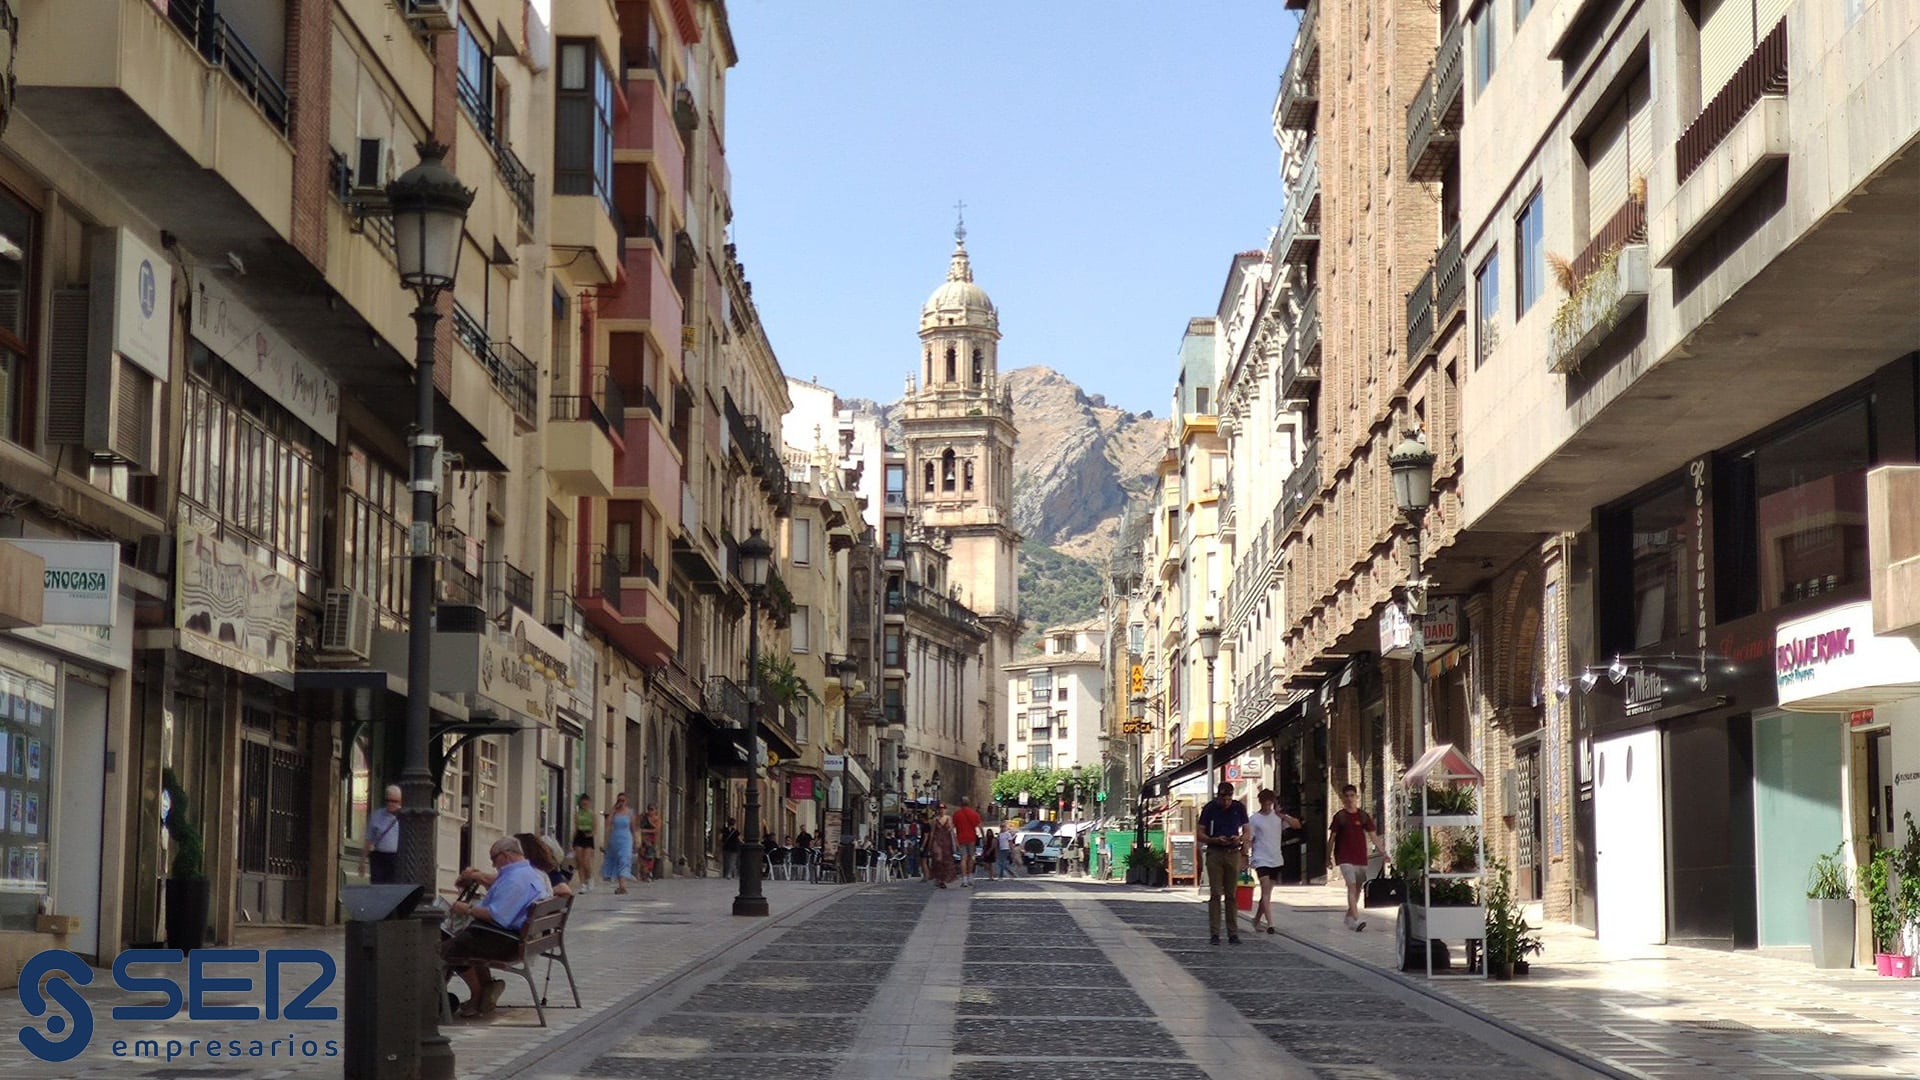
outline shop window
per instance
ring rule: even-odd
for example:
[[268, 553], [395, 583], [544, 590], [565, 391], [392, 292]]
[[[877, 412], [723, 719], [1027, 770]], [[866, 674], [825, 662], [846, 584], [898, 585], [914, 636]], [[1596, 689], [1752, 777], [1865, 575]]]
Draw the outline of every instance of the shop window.
[[51, 856], [53, 751], [56, 744], [52, 666], [46, 664], [41, 679], [9, 666], [0, 669], [0, 788], [7, 792], [0, 804], [0, 875], [0, 931], [33, 932], [47, 894]]
[[477, 824], [500, 827], [501, 748], [494, 738], [482, 738], [475, 743], [474, 819]]
[[36, 353], [32, 336], [34, 301], [32, 270], [36, 266], [39, 217], [29, 205], [0, 188], [0, 436], [19, 442], [25, 426], [24, 411], [26, 403], [20, 398], [25, 368]]
[[1868, 582], [1865, 492], [1865, 473], [1874, 461], [1869, 401], [1860, 399], [1723, 457], [1715, 474], [1717, 584], [1722, 596], [1717, 611], [1721, 619], [1736, 618]]

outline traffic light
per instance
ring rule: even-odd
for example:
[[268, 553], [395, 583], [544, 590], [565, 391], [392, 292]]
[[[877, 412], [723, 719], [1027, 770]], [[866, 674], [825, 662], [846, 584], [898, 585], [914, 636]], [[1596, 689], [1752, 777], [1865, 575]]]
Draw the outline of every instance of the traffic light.
[[1103, 803], [1107, 800], [1108, 794], [1104, 789], [1096, 794], [1096, 801]]
[[1131, 666], [1130, 677], [1130, 693], [1134, 695], [1140, 695], [1144, 693], [1144, 665], [1136, 664]]

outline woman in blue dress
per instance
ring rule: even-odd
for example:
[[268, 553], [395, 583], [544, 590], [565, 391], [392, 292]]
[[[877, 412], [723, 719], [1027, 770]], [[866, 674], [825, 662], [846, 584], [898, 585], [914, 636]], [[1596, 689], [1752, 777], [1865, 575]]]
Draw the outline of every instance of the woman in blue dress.
[[607, 845], [603, 877], [616, 883], [615, 894], [627, 893], [626, 880], [632, 876], [634, 848], [634, 814], [628, 803], [626, 794], [622, 791], [617, 797], [608, 815]]

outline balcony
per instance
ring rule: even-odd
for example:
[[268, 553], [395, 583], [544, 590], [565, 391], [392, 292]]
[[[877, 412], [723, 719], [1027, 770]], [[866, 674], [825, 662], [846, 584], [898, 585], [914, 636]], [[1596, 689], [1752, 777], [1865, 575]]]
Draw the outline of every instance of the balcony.
[[666, 428], [649, 413], [638, 410], [628, 413], [625, 423], [624, 451], [616, 455], [612, 498], [619, 500], [643, 500], [653, 507], [665, 523], [670, 533], [679, 531], [681, 524], [681, 460], [670, 442]]
[[1650, 262], [1646, 241], [1646, 217], [1643, 203], [1631, 195], [1570, 264], [1575, 288], [1563, 300], [1550, 327], [1548, 356], [1551, 373], [1569, 374], [1608, 337], [1624, 316], [1643, 305], [1650, 291]]
[[1321, 320], [1318, 310], [1318, 288], [1308, 292], [1302, 302], [1296, 318], [1285, 362], [1288, 371], [1283, 373], [1282, 397], [1290, 395], [1293, 383], [1303, 379], [1316, 382], [1319, 378], [1322, 332]]
[[439, 554], [441, 564], [437, 599], [440, 603], [480, 607], [484, 600], [484, 591], [478, 571], [484, 566], [484, 551], [480, 544], [458, 528], [446, 527], [440, 531]]
[[918, 583], [910, 582], [906, 584], [905, 599], [908, 607], [936, 617], [945, 619], [975, 633], [984, 635], [986, 631], [973, 611], [958, 601]]
[[610, 422], [599, 400], [590, 395], [555, 395], [550, 398], [550, 422], [546, 434], [546, 468], [557, 490], [565, 494], [604, 498], [611, 494], [614, 483], [615, 445]]
[[1310, 57], [1300, 49], [1297, 42], [1282, 83], [1275, 109], [1275, 119], [1280, 130], [1311, 131], [1314, 125], [1319, 105], [1317, 51]]
[[509, 147], [503, 142], [495, 142], [494, 149], [496, 171], [512, 198], [521, 224], [530, 228], [534, 222], [535, 212], [535, 182], [533, 174]]
[[534, 613], [533, 599], [534, 593], [532, 576], [503, 560], [487, 563], [487, 576], [489, 583], [486, 606], [489, 617], [498, 620], [506, 620], [516, 608], [530, 615]]
[[[655, 336], [663, 348], [677, 348], [684, 315], [683, 295], [675, 284], [665, 257], [653, 238], [643, 233], [628, 237], [624, 254], [624, 276], [619, 285], [604, 297], [600, 313], [602, 319], [641, 321], [653, 324]], [[641, 229], [652, 228], [652, 218], [641, 218]]]
[[1788, 35], [1784, 19], [1768, 33], [1675, 143], [1677, 191], [1653, 224], [1651, 242], [1659, 267], [1672, 267], [1697, 246], [1760, 183], [1786, 160], [1789, 145], [1788, 90]]
[[1433, 64], [1406, 111], [1408, 177], [1415, 181], [1436, 181], [1442, 179], [1448, 166], [1457, 154], [1464, 109], [1463, 96], [1464, 70], [1464, 22], [1455, 22], [1442, 39]]
[[679, 614], [667, 603], [664, 591], [644, 574], [644, 562], [639, 576], [629, 576], [618, 558], [604, 547], [597, 545], [582, 550], [579, 602], [588, 623], [606, 635], [623, 652], [645, 666], [657, 666], [673, 655], [679, 632]]
[[455, 339], [479, 361], [493, 385], [509, 403], [521, 430], [531, 430], [537, 426], [536, 403], [537, 368], [523, 352], [509, 343], [492, 343], [481, 323], [457, 303], [453, 307], [452, 325]]
[[1903, 635], [1920, 640], [1920, 466], [1883, 466], [1867, 473], [1868, 564], [1870, 569], [1873, 631], [1877, 635]]
[[1457, 224], [1448, 231], [1435, 257], [1434, 270], [1437, 295], [1437, 331], [1445, 328], [1453, 316], [1463, 313], [1466, 278], [1459, 228]]
[[664, 193], [663, 200], [666, 205], [677, 206], [683, 196], [686, 151], [681, 135], [672, 122], [670, 93], [659, 79], [651, 77], [629, 77], [624, 84], [629, 110], [615, 120], [614, 137], [616, 157], [621, 161], [650, 161]]
[[625, 244], [622, 228], [611, 208], [589, 185], [585, 191], [573, 190], [581, 185], [557, 184], [550, 206], [548, 244], [557, 249], [565, 249], [569, 276], [582, 285], [607, 286], [617, 283], [622, 269]]
[[1317, 167], [1318, 139], [1311, 139], [1304, 156], [1301, 171], [1289, 197], [1287, 218], [1282, 228], [1277, 248], [1283, 262], [1290, 264], [1304, 264], [1316, 256], [1320, 240], [1320, 186]]
[[711, 676], [707, 679], [704, 693], [705, 711], [708, 716], [728, 727], [744, 727], [749, 721], [749, 702], [745, 690], [733, 680], [724, 676]]
[[1430, 264], [1407, 297], [1407, 360], [1410, 365], [1416, 364], [1428, 355], [1428, 349], [1436, 340], [1434, 300], [1435, 268]]
[[254, 241], [277, 240], [291, 233], [293, 147], [286, 134], [291, 106], [286, 89], [230, 22], [203, 0], [161, 4], [108, 0], [37, 0], [20, 5], [16, 40], [25, 43], [16, 60], [18, 111], [88, 170], [103, 189], [111, 189], [145, 219], [165, 224], [189, 251], [243, 250], [250, 271], [257, 267]]
[[547, 627], [557, 633], [573, 632], [578, 635], [585, 635], [585, 622], [573, 595], [563, 590], [550, 590], [547, 596], [544, 622]]
[[1307, 441], [1300, 462], [1296, 464], [1283, 485], [1280, 509], [1282, 524], [1282, 535], [1292, 530], [1299, 522], [1309, 505], [1318, 498], [1321, 484], [1317, 451], [1317, 439]]

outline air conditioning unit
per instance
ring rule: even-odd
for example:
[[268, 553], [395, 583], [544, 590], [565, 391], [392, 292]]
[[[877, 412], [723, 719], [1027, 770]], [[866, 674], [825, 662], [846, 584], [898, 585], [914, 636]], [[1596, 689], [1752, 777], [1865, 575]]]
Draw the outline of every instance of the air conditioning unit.
[[345, 657], [366, 660], [370, 655], [373, 621], [371, 605], [365, 596], [351, 589], [335, 588], [325, 592], [319, 651], [322, 656], [338, 658]]
[[154, 377], [112, 349], [112, 292], [110, 276], [108, 286], [97, 291], [82, 287], [55, 289], [51, 298], [49, 328], [48, 403], [46, 437], [49, 444], [79, 447], [97, 456], [121, 462], [139, 473], [150, 473], [155, 463], [159, 397]]
[[454, 31], [458, 26], [459, 0], [399, 0], [404, 17], [418, 31], [426, 33], [442, 33]]
[[358, 139], [352, 182], [354, 194], [361, 197], [374, 196], [384, 198], [391, 165], [388, 141], [384, 138], [363, 138]]

